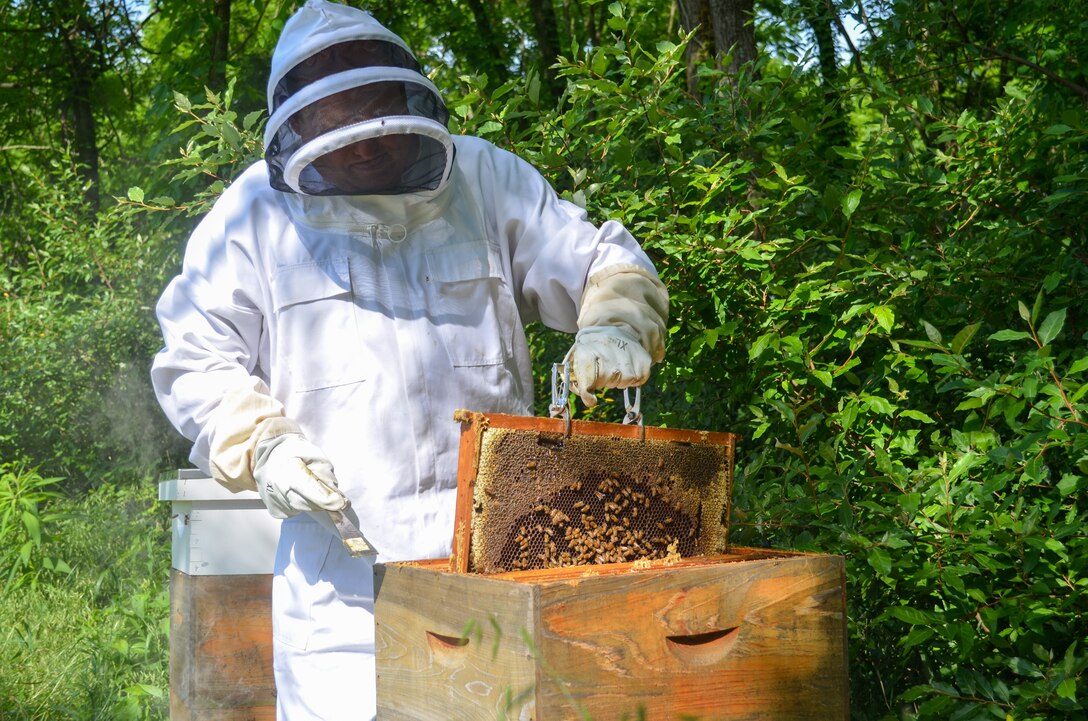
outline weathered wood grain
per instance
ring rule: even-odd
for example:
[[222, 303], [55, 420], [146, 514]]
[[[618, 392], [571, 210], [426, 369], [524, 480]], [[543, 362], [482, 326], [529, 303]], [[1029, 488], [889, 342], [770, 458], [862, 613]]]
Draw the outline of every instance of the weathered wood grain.
[[728, 721], [759, 719], [767, 721], [848, 719], [845, 598], [843, 562], [840, 557], [733, 548], [730, 555], [673, 563], [569, 568], [496, 577], [449, 573], [445, 561], [381, 566], [376, 604], [379, 720], [386, 721], [529, 719], [536, 721], [610, 721], [618, 719]]
[[384, 566], [376, 567], [376, 651], [379, 661], [377, 685], [379, 716], [384, 721], [407, 719], [441, 719], [445, 721], [467, 721], [483, 718], [523, 718], [532, 705], [537, 670], [523, 634], [532, 633], [535, 589], [532, 585], [495, 581], [482, 577], [447, 573], [445, 561], [432, 564]]
[[272, 673], [271, 600], [272, 575], [193, 576], [171, 569], [170, 665], [172, 721], [261, 721], [275, 718], [275, 691]]
[[707, 721], [733, 719], [847, 719], [844, 603], [841, 558], [797, 556], [584, 579], [577, 583], [552, 583], [540, 591], [538, 646], [545, 673], [538, 691], [539, 719], [580, 719], [579, 710], [598, 720], [623, 717], [662, 721], [691, 717]]

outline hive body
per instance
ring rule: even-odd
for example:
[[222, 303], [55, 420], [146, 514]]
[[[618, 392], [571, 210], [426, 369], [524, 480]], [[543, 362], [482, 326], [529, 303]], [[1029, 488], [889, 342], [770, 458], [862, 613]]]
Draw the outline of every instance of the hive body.
[[379, 721], [489, 721], [503, 718], [542, 721], [694, 720], [707, 721], [823, 721], [848, 719], [846, 691], [846, 626], [842, 558], [735, 549], [733, 554], [696, 559], [608, 565], [484, 576], [449, 572], [445, 561], [379, 566], [376, 608]]
[[840, 557], [729, 547], [728, 538], [734, 435], [470, 413], [463, 413], [455, 537], [451, 558], [376, 566], [378, 721], [530, 721], [742, 721], [842, 720], [847, 719], [845, 569]]

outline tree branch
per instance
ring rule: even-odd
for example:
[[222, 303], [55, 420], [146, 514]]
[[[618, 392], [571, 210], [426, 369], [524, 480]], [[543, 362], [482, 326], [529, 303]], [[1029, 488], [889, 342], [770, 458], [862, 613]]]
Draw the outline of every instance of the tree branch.
[[870, 36], [870, 41], [876, 41], [878, 37], [868, 17], [863, 4], [863, 0], [858, 0], [857, 5], [858, 13], [857, 11], [857, 16], [865, 26]]
[[1073, 82], [1025, 58], [1000, 50], [979, 44], [971, 41], [968, 30], [960, 20], [954, 9], [951, 14], [958, 28], [963, 39], [959, 44], [965, 47], [971, 48], [981, 53], [988, 53], [997, 58], [1001, 58], [1024, 66], [1036, 71], [1045, 77], [1065, 87], [1080, 96], [1084, 101], [1088, 103], [1088, 88]]
[[837, 11], [832, 4], [831, 0], [825, 0], [827, 11], [852, 53], [852, 61], [857, 71], [861, 76], [865, 74], [861, 58], [860, 52], [853, 42], [843, 23]]
[[1088, 103], [1088, 87], [1080, 85], [1060, 76], [1053, 72], [1027, 59], [993, 48], [982, 47], [972, 44], [976, 49], [1027, 67], [1036, 71], [1053, 81], [1072, 91]]

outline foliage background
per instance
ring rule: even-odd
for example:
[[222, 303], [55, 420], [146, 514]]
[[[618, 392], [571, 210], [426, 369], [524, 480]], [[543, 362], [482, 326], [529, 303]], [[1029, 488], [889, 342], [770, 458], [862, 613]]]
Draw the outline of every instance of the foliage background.
[[[848, 561], [852, 715], [858, 719], [1058, 719], [1086, 715], [1088, 418], [1088, 244], [1086, 238], [1088, 9], [1040, 0], [1001, 7], [964, 0], [755, 3], [755, 53], [740, 64], [706, 46], [711, 41], [682, 20], [699, 3], [595, 2], [551, 2], [559, 22], [551, 32], [526, 3], [371, 3], [375, 13], [414, 46], [446, 92], [458, 131], [481, 135], [529, 159], [595, 219], [620, 218], [652, 253], [673, 298], [667, 362], [656, 371], [644, 405], [650, 423], [741, 432], [732, 537], [738, 542], [842, 554]], [[289, 3], [232, 5], [228, 27], [216, 4], [152, 3], [145, 15], [121, 2], [11, 4], [0, 14], [9, 79], [3, 85], [0, 214], [0, 534], [0, 716], [7, 718], [163, 718], [166, 710], [167, 510], [152, 502], [157, 472], [185, 465], [187, 449], [160, 417], [148, 387], [146, 367], [159, 342], [152, 308], [199, 213], [259, 151], [264, 69]], [[538, 327], [532, 334], [541, 372], [568, 340]], [[88, 151], [79, 93], [101, 131]], [[615, 402], [605, 402], [590, 416], [616, 418]], [[234, 52], [208, 52], [217, 32]]]

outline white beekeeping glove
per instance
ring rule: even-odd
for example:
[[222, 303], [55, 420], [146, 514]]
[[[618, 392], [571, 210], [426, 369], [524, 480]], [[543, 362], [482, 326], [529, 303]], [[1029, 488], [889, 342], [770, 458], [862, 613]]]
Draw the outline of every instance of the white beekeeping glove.
[[664, 339], [668, 309], [668, 292], [655, 276], [640, 266], [623, 265], [608, 268], [591, 277], [583, 294], [578, 321], [579, 330], [565, 360], [570, 371], [572, 389], [589, 408], [596, 405], [595, 388], [622, 388], [641, 385], [648, 379], [652, 363], [660, 361], [664, 355]]
[[259, 494], [273, 517], [282, 519], [291, 517], [305, 511], [340, 511], [348, 505], [347, 499], [338, 489], [332, 465], [320, 450], [299, 433], [289, 433], [264, 439], [256, 444], [253, 472]]
[[257, 490], [269, 511], [275, 518], [287, 518], [303, 511], [327, 510], [339, 511], [347, 506], [348, 500], [338, 489], [331, 462], [321, 451], [304, 437], [297, 423], [285, 417], [282, 404], [271, 396], [267, 387], [260, 379], [252, 378], [226, 394], [214, 414], [209, 456], [213, 478], [232, 490]]
[[648, 380], [652, 363], [650, 355], [640, 344], [638, 340], [616, 326], [589, 327], [579, 331], [565, 361], [569, 369], [572, 389], [580, 397], [587, 407], [593, 407], [597, 401], [593, 391], [600, 388], [623, 388], [642, 385]]

